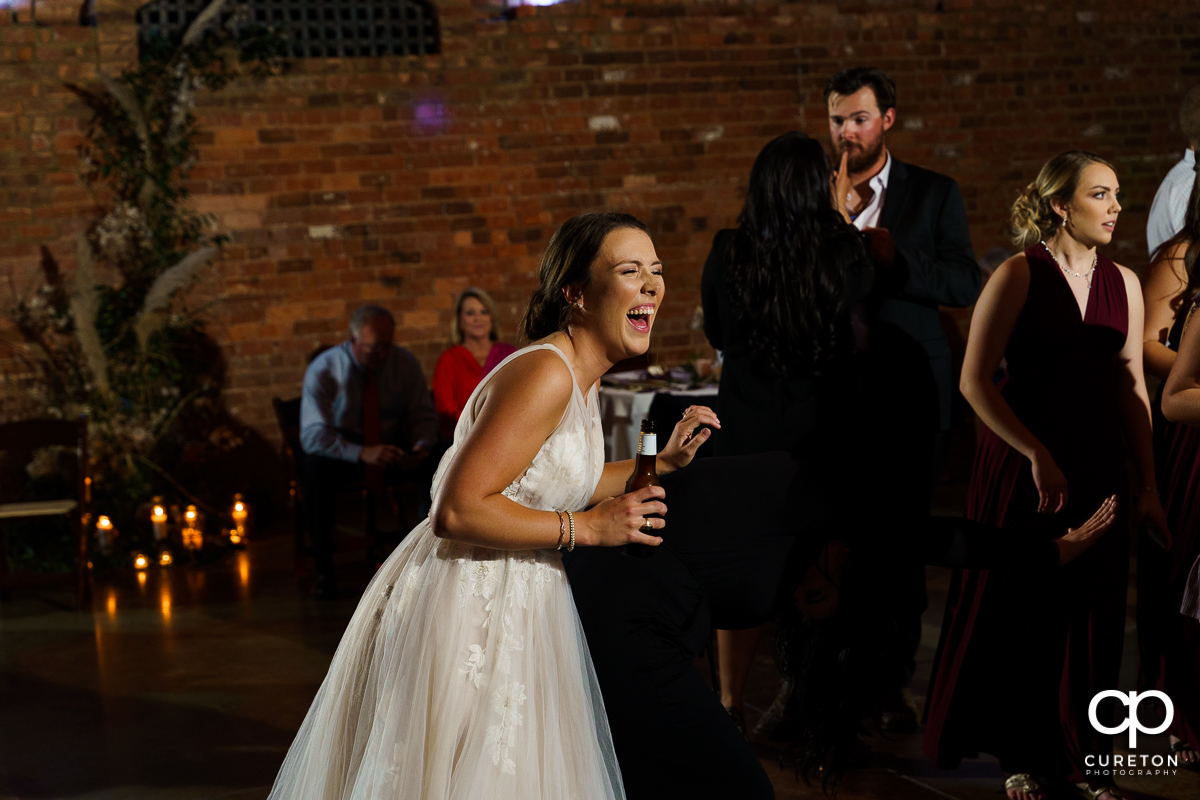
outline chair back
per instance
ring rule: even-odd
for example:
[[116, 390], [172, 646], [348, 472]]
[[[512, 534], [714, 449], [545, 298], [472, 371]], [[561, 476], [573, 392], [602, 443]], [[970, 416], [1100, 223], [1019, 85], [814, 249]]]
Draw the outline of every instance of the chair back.
[[13, 449], [32, 449], [56, 445], [81, 448], [86, 448], [86, 416], [81, 415], [77, 420], [36, 419], [0, 424], [0, 450]]
[[33, 450], [49, 446], [61, 446], [74, 448], [78, 463], [76, 471], [76, 498], [80, 505], [81, 514], [86, 513], [86, 505], [90, 499], [89, 482], [87, 474], [88, 455], [87, 450], [87, 416], [82, 414], [72, 421], [48, 418], [26, 420], [0, 424], [0, 450]]
[[[18, 449], [31, 450], [49, 446], [73, 447], [78, 463], [75, 476], [77, 505], [72, 513], [76, 534], [78, 551], [76, 573], [76, 610], [84, 611], [90, 608], [91, 591], [88, 530], [91, 521], [90, 502], [90, 479], [88, 475], [87, 416], [81, 415], [74, 420], [36, 419], [0, 424], [0, 450]], [[7, 563], [0, 566], [1, 588], [7, 593]], [[7, 559], [2, 539], [0, 539], [0, 559]]]

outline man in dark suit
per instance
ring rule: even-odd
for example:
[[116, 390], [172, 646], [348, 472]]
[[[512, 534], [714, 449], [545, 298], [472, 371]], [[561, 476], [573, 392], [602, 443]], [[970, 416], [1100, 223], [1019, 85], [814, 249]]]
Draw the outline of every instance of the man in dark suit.
[[[878, 318], [896, 325], [919, 343], [927, 354], [938, 389], [938, 426], [934, 432], [934, 480], [941, 472], [955, 384], [950, 349], [939, 320], [938, 306], [965, 307], [975, 302], [981, 290], [982, 276], [974, 256], [963, 199], [955, 179], [894, 159], [886, 147], [886, 133], [896, 122], [895, 84], [885, 72], [876, 68], [853, 67], [832, 76], [825, 88], [830, 136], [839, 170], [836, 178], [838, 195], [844, 199], [846, 212], [858, 229], [881, 228], [888, 230], [895, 243], [895, 259], [890, 275], [881, 274], [876, 278], [883, 283]], [[923, 569], [915, 569], [897, 584], [897, 620], [909, 634], [913, 658], [905, 665], [908, 685], [915, 667], [915, 653], [920, 641], [920, 616], [927, 604]], [[893, 710], [883, 715], [883, 728], [902, 731], [916, 729], [916, 713], [904, 687]]]

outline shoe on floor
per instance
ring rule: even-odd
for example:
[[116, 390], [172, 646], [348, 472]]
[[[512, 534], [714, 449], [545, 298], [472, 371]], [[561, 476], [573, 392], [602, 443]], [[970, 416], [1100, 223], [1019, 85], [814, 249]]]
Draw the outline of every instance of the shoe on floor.
[[763, 737], [772, 741], [791, 741], [796, 737], [797, 727], [794, 715], [792, 711], [791, 691], [792, 687], [790, 681], [783, 679], [772, 703], [760, 719], [752, 732], [755, 737]]

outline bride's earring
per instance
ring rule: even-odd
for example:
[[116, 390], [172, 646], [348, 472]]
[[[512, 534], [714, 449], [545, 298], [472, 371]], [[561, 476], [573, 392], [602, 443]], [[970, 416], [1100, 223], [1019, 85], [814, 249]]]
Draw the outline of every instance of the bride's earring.
[[1067, 214], [1064, 212], [1062, 220], [1062, 227], [1065, 228], [1067, 227], [1068, 219]]

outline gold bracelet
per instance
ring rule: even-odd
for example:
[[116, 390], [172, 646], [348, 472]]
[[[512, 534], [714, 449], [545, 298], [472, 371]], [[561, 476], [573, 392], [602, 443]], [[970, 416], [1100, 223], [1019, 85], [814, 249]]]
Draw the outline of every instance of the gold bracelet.
[[556, 550], [561, 550], [563, 546], [563, 541], [566, 531], [565, 521], [561, 512], [555, 511], [559, 521], [560, 527], [560, 531], [557, 542]]
[[569, 543], [567, 547], [567, 552], [572, 552], [575, 546], [576, 541], [575, 530], [575, 525], [573, 515], [571, 511], [567, 510], [566, 513], [569, 523]]

